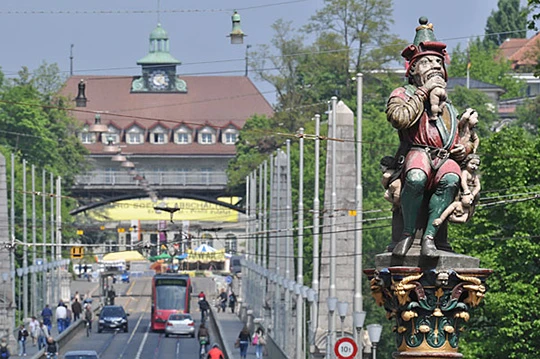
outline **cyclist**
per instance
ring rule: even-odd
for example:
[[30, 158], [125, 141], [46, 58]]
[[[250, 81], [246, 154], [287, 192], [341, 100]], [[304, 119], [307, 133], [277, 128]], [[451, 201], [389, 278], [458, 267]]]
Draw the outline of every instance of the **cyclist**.
[[204, 353], [208, 353], [208, 348], [210, 340], [209, 332], [204, 323], [202, 323], [199, 327], [197, 337], [199, 341], [200, 345], [200, 353], [203, 353], [202, 349], [204, 348]]
[[88, 326], [90, 331], [91, 331], [92, 319], [93, 316], [90, 304], [86, 304], [85, 307], [84, 314], [84, 318], [85, 322]]
[[207, 359], [223, 359], [225, 358], [223, 353], [220, 349], [218, 344], [214, 344], [213, 347], [208, 353]]
[[58, 356], [58, 346], [56, 342], [53, 338], [54, 337], [49, 336], [47, 340], [46, 351], [46, 357], [49, 359], [56, 359]]
[[198, 302], [201, 313], [201, 322], [204, 323], [207, 317], [210, 307], [210, 305], [208, 301], [204, 298], [202, 299], [200, 299], [199, 302]]

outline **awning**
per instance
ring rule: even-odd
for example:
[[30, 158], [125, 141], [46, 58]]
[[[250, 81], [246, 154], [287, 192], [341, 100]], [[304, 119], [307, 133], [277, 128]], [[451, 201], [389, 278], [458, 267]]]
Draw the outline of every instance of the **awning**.
[[165, 259], [169, 259], [172, 257], [166, 252], [164, 252], [160, 254], [155, 256], [149, 257], [149, 260], [153, 262], [157, 260]]
[[202, 244], [194, 250], [197, 253], [209, 253], [216, 252], [216, 249], [212, 247], [207, 244]]
[[123, 251], [121, 252], [115, 252], [109, 253], [103, 256], [102, 261], [110, 261], [125, 260], [126, 262], [135, 261], [143, 261], [147, 259], [141, 254], [137, 251]]

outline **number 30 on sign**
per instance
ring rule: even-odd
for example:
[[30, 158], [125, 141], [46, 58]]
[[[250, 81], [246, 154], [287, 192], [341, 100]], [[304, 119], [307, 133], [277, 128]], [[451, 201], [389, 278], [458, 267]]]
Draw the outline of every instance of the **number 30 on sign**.
[[356, 344], [353, 339], [345, 337], [338, 340], [335, 345], [334, 351], [336, 355], [339, 359], [350, 359], [355, 357], [358, 351], [358, 348]]

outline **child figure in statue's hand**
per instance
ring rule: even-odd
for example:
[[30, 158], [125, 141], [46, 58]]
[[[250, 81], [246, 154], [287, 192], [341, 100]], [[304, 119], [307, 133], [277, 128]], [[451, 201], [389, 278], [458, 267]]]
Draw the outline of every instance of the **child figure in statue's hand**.
[[478, 202], [481, 186], [479, 177], [477, 173], [480, 163], [480, 159], [478, 155], [474, 154], [469, 154], [466, 158], [462, 164], [461, 181], [462, 196], [467, 197], [473, 206]]
[[382, 185], [386, 190], [384, 196], [386, 200], [393, 204], [392, 211], [396, 210], [400, 205], [401, 179], [396, 174], [396, 170], [394, 164], [394, 158], [390, 156], [386, 156], [381, 159], [380, 164], [381, 171], [383, 172], [382, 181]]
[[480, 189], [481, 187], [479, 177], [477, 173], [480, 163], [480, 159], [478, 155], [474, 154], [469, 154], [462, 164], [461, 181], [461, 190], [460, 199], [453, 202], [441, 215], [441, 216], [433, 221], [433, 225], [437, 227], [441, 225], [444, 220], [448, 218], [450, 222], [459, 223], [465, 223], [471, 218], [474, 213], [475, 206], [478, 201]]
[[436, 227], [440, 226], [448, 217], [449, 222], [458, 223], [464, 223], [468, 221], [472, 213], [472, 203], [469, 196], [462, 196], [461, 200], [457, 200], [452, 203], [441, 215], [441, 216], [433, 221], [433, 225]]
[[470, 108], [468, 108], [462, 115], [458, 123], [459, 143], [465, 146], [467, 153], [476, 153], [477, 149], [478, 149], [480, 140], [475, 130], [478, 124], [478, 112]]
[[429, 96], [429, 100], [431, 108], [431, 113], [430, 120], [437, 120], [438, 116], [442, 114], [444, 106], [445, 106], [447, 97], [446, 90], [441, 87], [436, 87], [431, 90]]

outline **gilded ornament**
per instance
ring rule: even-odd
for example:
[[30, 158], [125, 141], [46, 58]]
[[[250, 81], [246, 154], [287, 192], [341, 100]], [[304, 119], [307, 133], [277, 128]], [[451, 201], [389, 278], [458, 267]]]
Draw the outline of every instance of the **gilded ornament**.
[[430, 331], [430, 327], [427, 325], [420, 325], [418, 328], [418, 329], [421, 333], [425, 333], [424, 334], [429, 332]]
[[447, 325], [443, 327], [443, 330], [448, 333], [451, 334], [455, 332], [455, 328], [451, 326]]
[[423, 276], [423, 272], [417, 275], [412, 275], [404, 278], [396, 284], [393, 280], [393, 289], [396, 296], [400, 305], [405, 305], [411, 300], [409, 296], [410, 291], [411, 291], [417, 287], [418, 283], [409, 283], [411, 282], [415, 282]]

